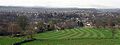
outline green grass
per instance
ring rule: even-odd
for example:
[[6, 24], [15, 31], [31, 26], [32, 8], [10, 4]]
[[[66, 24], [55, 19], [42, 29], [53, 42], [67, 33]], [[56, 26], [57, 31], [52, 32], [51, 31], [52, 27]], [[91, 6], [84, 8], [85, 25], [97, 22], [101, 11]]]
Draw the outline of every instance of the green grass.
[[[111, 30], [103, 29], [105, 30], [101, 29], [87, 28], [75, 28], [73, 29], [68, 29], [57, 31], [52, 31], [44, 33], [37, 34], [36, 38], [39, 39], [65, 39], [78, 38], [111, 38], [112, 36]], [[118, 34], [117, 34], [118, 36], [120, 35]]]
[[15, 38], [9, 37], [0, 37], [0, 45], [12, 45], [14, 43], [19, 42], [23, 40], [23, 38], [17, 38], [13, 37]]
[[[120, 34], [120, 30], [118, 29], [116, 29], [116, 32], [115, 37], [119, 38], [119, 39], [110, 39], [112, 38], [112, 34], [110, 29], [104, 28], [96, 29], [98, 28], [75, 28], [73, 29], [68, 29], [56, 31], [52, 31], [36, 34], [35, 33], [35, 37], [37, 40], [30, 42], [22, 44], [23, 45], [120, 45]], [[19, 38], [21, 39], [16, 38], [4, 37], [6, 38], [2, 37], [0, 39], [0, 45], [8, 45], [12, 44], [16, 42], [18, 42], [24, 39], [25, 38]]]
[[40, 39], [42, 40], [38, 40], [30, 42], [23, 44], [24, 45], [120, 45], [120, 41], [115, 39], [80, 39], [66, 40], [61, 39], [55, 40], [44, 40]]

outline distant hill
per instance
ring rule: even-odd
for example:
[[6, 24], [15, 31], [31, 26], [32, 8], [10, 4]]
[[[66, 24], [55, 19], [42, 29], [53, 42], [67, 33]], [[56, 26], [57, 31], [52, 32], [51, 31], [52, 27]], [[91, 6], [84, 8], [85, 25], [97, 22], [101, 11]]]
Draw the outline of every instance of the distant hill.
[[103, 12], [120, 12], [120, 9], [102, 9], [88, 8], [56, 8], [42, 7], [23, 7], [17, 6], [19, 7], [15, 6], [0, 6], [0, 11], [7, 12], [41, 12], [48, 11], [49, 12], [54, 11], [58, 12], [63, 11], [81, 11], [82, 10], [89, 11], [87, 10], [91, 11], [98, 12], [96, 11]]
[[120, 9], [116, 9], [118, 8], [114, 9], [97, 9], [98, 11], [103, 12], [116, 12], [120, 11]]
[[20, 12], [18, 11], [31, 12], [35, 12], [48, 11], [69, 11], [82, 10], [96, 10], [93, 8], [52, 8], [40, 7], [22, 7], [10, 6], [0, 6], [0, 11], [15, 11]]

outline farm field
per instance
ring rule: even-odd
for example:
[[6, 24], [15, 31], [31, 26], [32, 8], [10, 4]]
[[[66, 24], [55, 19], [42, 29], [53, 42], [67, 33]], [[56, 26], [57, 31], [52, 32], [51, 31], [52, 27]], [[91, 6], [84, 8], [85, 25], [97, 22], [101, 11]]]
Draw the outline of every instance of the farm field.
[[[57, 30], [51, 31], [50, 31], [42, 33], [36, 34], [35, 37], [37, 40], [25, 43], [21, 44], [24, 45], [120, 45], [120, 30], [116, 29], [116, 32], [114, 37], [116, 38], [112, 39], [112, 34], [110, 29], [106, 29], [102, 28], [98, 29], [94, 28], [75, 28], [73, 29], [67, 29], [56, 31]], [[0, 37], [0, 45], [10, 45], [16, 42], [18, 42], [24, 39], [25, 38], [10, 38], [8, 37], [4, 38]], [[117, 38], [119, 39], [116, 39]]]

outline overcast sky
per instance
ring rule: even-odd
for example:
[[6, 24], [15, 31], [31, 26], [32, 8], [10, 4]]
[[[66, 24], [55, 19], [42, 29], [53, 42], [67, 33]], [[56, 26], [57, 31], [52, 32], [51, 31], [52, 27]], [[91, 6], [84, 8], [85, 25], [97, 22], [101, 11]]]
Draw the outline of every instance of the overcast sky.
[[84, 8], [120, 8], [120, 0], [0, 0], [0, 6], [35, 6], [42, 7], [40, 6], [45, 7], [58, 7], [62, 8], [62, 7], [66, 8], [71, 7]]

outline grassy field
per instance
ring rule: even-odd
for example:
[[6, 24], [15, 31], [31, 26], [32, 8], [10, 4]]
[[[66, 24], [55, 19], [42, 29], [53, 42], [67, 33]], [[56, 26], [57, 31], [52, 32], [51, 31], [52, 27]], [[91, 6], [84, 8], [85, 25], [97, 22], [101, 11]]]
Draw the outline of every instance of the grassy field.
[[35, 40], [37, 41], [29, 42], [22, 45], [120, 45], [120, 41], [116, 39], [80, 39], [66, 40], [61, 39], [59, 40]]
[[[120, 39], [112, 39], [112, 34], [110, 29], [106, 29], [102, 28], [98, 29], [92, 28], [76, 28], [72, 29], [68, 29], [56, 31], [51, 31], [43, 33], [36, 34], [35, 37], [37, 40], [30, 42], [22, 44], [23, 45], [120, 45]], [[13, 43], [21, 41], [21, 40], [25, 38], [14, 38], [4, 37], [6, 38], [1, 37], [0, 40], [0, 45], [9, 45]], [[116, 29], [116, 32], [115, 37], [120, 38], [120, 30]]]
[[0, 45], [12, 45], [12, 44], [23, 40], [25, 38], [20, 38], [22, 37], [18, 38], [12, 37], [6, 37], [8, 36], [2, 37], [1, 35], [0, 40]]

